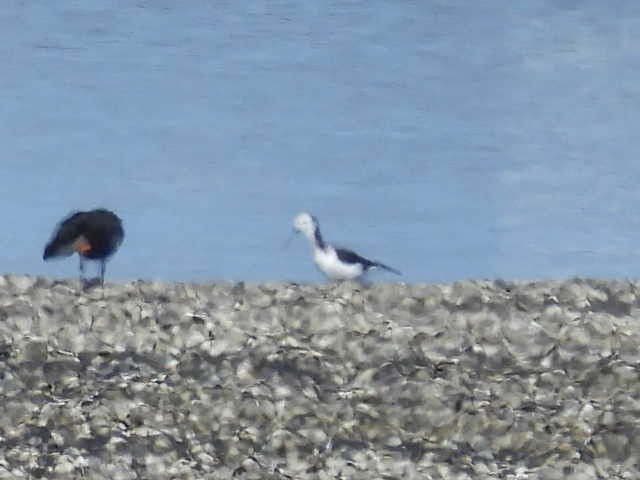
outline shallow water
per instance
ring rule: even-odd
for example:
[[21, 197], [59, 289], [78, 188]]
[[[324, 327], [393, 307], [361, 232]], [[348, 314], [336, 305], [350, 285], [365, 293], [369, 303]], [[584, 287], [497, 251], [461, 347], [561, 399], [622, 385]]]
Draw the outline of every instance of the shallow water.
[[[640, 233], [637, 117], [640, 105], [640, 3], [618, 1], [615, 8], [597, 1], [499, 2], [292, 2], [190, 2], [188, 8], [169, 1], [51, 2], [7, 0], [0, 12], [1, 99], [0, 217], [6, 226], [0, 231], [1, 271], [74, 277], [77, 261], [42, 263], [42, 249], [55, 223], [72, 209], [104, 205], [116, 210], [124, 219], [128, 237], [106, 272], [109, 279], [158, 278], [172, 280], [242, 279], [320, 281], [301, 238], [283, 250], [293, 215], [304, 208], [317, 214], [326, 237], [403, 270], [405, 281], [444, 281], [472, 277], [636, 276]], [[391, 274], [375, 273], [374, 280], [396, 280]]]

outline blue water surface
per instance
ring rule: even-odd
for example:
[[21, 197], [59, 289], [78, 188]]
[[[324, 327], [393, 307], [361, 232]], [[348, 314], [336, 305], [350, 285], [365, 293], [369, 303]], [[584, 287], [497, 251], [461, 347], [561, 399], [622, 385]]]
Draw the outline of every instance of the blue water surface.
[[[319, 218], [325, 237], [402, 270], [406, 282], [437, 282], [468, 278], [546, 278], [574, 276], [635, 277], [640, 267], [640, 167], [640, 1], [530, 1], [266, 1], [83, 0], [79, 1], [5, 0], [0, 8], [0, 251], [1, 271], [67, 277], [77, 275], [77, 260], [43, 263], [42, 249], [57, 221], [72, 210], [104, 205], [122, 216], [128, 237], [109, 265], [107, 279], [321, 281], [302, 238], [283, 249], [295, 213], [307, 209]], [[395, 276], [377, 271], [373, 280], [393, 281]]]

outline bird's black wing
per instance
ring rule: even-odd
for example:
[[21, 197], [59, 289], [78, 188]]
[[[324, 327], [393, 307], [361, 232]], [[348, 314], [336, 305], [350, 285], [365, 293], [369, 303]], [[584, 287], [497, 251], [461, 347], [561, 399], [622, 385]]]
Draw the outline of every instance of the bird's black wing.
[[339, 260], [345, 263], [350, 264], [362, 264], [365, 270], [375, 265], [375, 263], [359, 255], [351, 250], [343, 248], [335, 248], [336, 253]]
[[370, 260], [363, 257], [359, 255], [351, 250], [343, 248], [335, 248], [338, 259], [346, 263], [355, 264], [359, 263], [363, 265], [363, 269], [367, 270], [374, 267], [381, 268], [397, 275], [401, 275], [401, 272], [389, 266], [379, 262]]
[[114, 213], [105, 209], [97, 209], [87, 213], [84, 228], [84, 234], [90, 243], [92, 248], [90, 257], [100, 258], [111, 254], [117, 249], [124, 239], [124, 230], [121, 219]]

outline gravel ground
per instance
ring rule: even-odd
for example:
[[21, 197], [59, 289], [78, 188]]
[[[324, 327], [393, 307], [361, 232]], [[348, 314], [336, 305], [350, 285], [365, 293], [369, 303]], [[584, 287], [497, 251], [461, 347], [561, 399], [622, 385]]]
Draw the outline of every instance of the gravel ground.
[[425, 478], [430, 479], [583, 479], [640, 478], [639, 302], [636, 283], [576, 279], [564, 282], [462, 282], [449, 285], [404, 285], [178, 284], [147, 282], [108, 285], [82, 293], [76, 282], [6, 275], [0, 281], [0, 478], [107, 478], [113, 480], [162, 478], [323, 479]]

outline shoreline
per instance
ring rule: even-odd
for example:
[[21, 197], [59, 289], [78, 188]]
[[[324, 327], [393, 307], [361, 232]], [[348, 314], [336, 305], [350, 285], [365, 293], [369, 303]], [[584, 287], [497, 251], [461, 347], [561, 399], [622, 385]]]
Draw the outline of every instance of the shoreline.
[[0, 425], [0, 478], [171, 478], [368, 478], [383, 476], [418, 478], [565, 478], [632, 477], [639, 476], [640, 412], [640, 313], [639, 284], [628, 281], [582, 280], [528, 282], [466, 281], [437, 285], [373, 284], [208, 283], [131, 282], [79, 291], [77, 281], [7, 275], [0, 277], [0, 402], [5, 405]]

